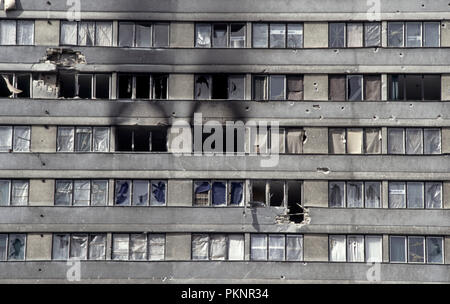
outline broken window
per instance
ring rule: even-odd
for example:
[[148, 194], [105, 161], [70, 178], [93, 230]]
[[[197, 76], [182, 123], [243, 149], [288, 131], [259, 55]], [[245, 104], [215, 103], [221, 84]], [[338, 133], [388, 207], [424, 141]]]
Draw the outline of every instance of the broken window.
[[29, 182], [25, 180], [0, 180], [0, 206], [24, 206], [28, 204], [29, 186]]
[[156, 74], [152, 75], [148, 74], [141, 74], [135, 75], [119, 74], [118, 81], [118, 93], [119, 99], [167, 99], [167, 75], [160, 75]]
[[69, 258], [69, 251], [70, 235], [68, 234], [53, 234], [52, 258], [54, 260], [68, 260]]
[[343, 235], [330, 235], [329, 238], [329, 260], [332, 262], [346, 262], [346, 237]]
[[283, 235], [269, 234], [268, 236], [268, 240], [269, 244], [268, 245], [269, 249], [268, 256], [270, 261], [284, 261], [285, 259], [285, 236]]
[[440, 45], [440, 23], [438, 22], [424, 22], [423, 35], [424, 35], [423, 46], [426, 47], [439, 47]]
[[228, 99], [231, 100], [244, 100], [245, 98], [245, 76], [233, 75], [232, 75], [228, 77]]
[[8, 237], [9, 240], [8, 245], [8, 260], [18, 261], [21, 260], [25, 260], [26, 237], [26, 235], [24, 234], [9, 234]]
[[244, 201], [244, 183], [242, 182], [230, 182], [230, 205], [239, 205], [237, 206], [243, 205]]
[[71, 235], [69, 260], [70, 259], [85, 260], [87, 259], [88, 243], [88, 235]]
[[134, 180], [133, 182], [129, 180], [116, 180], [116, 194], [115, 205], [120, 205], [129, 206], [131, 201], [133, 206], [162, 206], [166, 204], [166, 194], [167, 182], [160, 180], [154, 180], [150, 181], [146, 180]]
[[303, 100], [303, 76], [290, 75], [286, 77], [287, 87], [287, 99], [290, 100]]
[[246, 37], [246, 28], [245, 24], [233, 24], [233, 22], [230, 26], [230, 42], [229, 47], [234, 48], [243, 48], [245, 47]]
[[347, 207], [350, 208], [362, 208], [364, 207], [363, 198], [364, 198], [363, 193], [363, 182], [347, 182]]
[[196, 181], [198, 182], [194, 182], [194, 204], [200, 206], [208, 206], [209, 204], [209, 198], [210, 194], [211, 186], [210, 182], [203, 181]]
[[109, 150], [109, 142], [110, 144], [109, 137], [109, 128], [107, 127], [94, 127], [93, 130], [93, 151], [96, 152], [108, 152]]
[[264, 76], [254, 76], [253, 81], [253, 96], [254, 100], [266, 100], [267, 98], [267, 93], [266, 95], [267, 87], [267, 78]]
[[423, 237], [409, 236], [408, 239], [408, 262], [411, 263], [425, 263], [425, 238]]
[[398, 128], [388, 128], [388, 154], [404, 154], [405, 150], [404, 143], [404, 129]]
[[365, 190], [365, 207], [368, 208], [381, 208], [381, 183], [379, 182], [365, 182], [364, 186]]
[[375, 101], [380, 101], [381, 99], [381, 78], [380, 76], [376, 76], [366, 75], [368, 76], [364, 76], [364, 100]]
[[145, 180], [134, 180], [133, 183], [133, 205], [139, 206], [148, 205], [149, 201], [149, 181]]
[[347, 153], [350, 154], [362, 154], [363, 152], [363, 129], [347, 129], [347, 143], [346, 141], [347, 147]]
[[345, 101], [346, 99], [346, 76], [344, 75], [330, 75], [329, 78], [329, 99], [333, 101]]
[[420, 129], [407, 128], [406, 131], [406, 154], [423, 154], [423, 131], [424, 130]]
[[361, 75], [348, 75], [347, 78], [347, 100], [350, 101], [359, 101], [363, 100], [362, 90], [363, 80], [363, 76]]
[[345, 23], [329, 23], [329, 47], [332, 48], [341, 48], [345, 47]]
[[441, 75], [389, 75], [389, 90], [390, 94], [389, 98], [393, 100], [441, 100]]
[[211, 47], [211, 33], [212, 29], [210, 24], [196, 24], [196, 47]]
[[290, 221], [296, 223], [300, 223], [304, 220], [302, 203], [301, 186], [301, 182], [297, 181], [287, 181], [287, 196], [288, 212]]
[[202, 100], [211, 99], [212, 83], [212, 81], [211, 76], [207, 75], [197, 75], [195, 78], [195, 99], [200, 100]]
[[209, 235], [205, 234], [200, 234], [196, 235], [192, 235], [192, 259], [195, 260], [208, 260], [209, 256]]
[[365, 129], [364, 136], [365, 136], [364, 141], [365, 148], [364, 149], [366, 154], [381, 154], [381, 138], [382, 140], [381, 133], [381, 129]]
[[155, 99], [167, 99], [167, 95], [168, 87], [167, 82], [168, 84], [168, 76], [166, 75], [153, 75], [152, 78], [152, 84], [153, 94], [152, 98]]
[[404, 182], [389, 182], [389, 208], [406, 208], [406, 187]]
[[78, 32], [78, 45], [85, 46], [93, 46], [95, 43], [95, 23], [93, 22], [83, 22], [85, 21], [77, 23], [79, 27]]
[[405, 78], [406, 86], [405, 84], [406, 94], [406, 99], [409, 100], [421, 100], [423, 99], [422, 94], [423, 90], [422, 85], [423, 85], [422, 80], [422, 76], [420, 75], [409, 75]]
[[424, 129], [424, 154], [441, 154], [441, 134], [440, 129]]
[[363, 23], [348, 23], [347, 26], [347, 47], [363, 47]]
[[14, 20], [0, 20], [0, 45], [16, 45], [16, 21]]
[[131, 237], [127, 234], [113, 234], [112, 239], [113, 246], [112, 247], [112, 259], [115, 260], [128, 260], [129, 256], [129, 237]]
[[135, 32], [136, 37], [136, 41], [135, 46], [138, 47], [151, 47], [152, 45], [152, 31], [151, 24], [149, 23], [136, 23], [135, 28], [136, 34]]
[[194, 205], [201, 206], [224, 206], [228, 205], [233, 206], [238, 206], [243, 205], [244, 201], [244, 186], [243, 182], [239, 181], [194, 181]]
[[345, 182], [329, 182], [329, 207], [340, 208], [344, 208], [345, 206]]
[[228, 236], [228, 260], [232, 261], [235, 260], [235, 261], [244, 260], [244, 235], [240, 234], [231, 234], [229, 235]]
[[267, 202], [266, 195], [267, 197], [266, 186], [266, 181], [258, 180], [254, 180], [256, 181], [252, 181], [251, 185], [252, 185], [251, 191], [252, 197], [251, 202], [253, 205], [260, 206], [265, 206], [267, 205], [266, 200]]
[[13, 74], [1, 74], [0, 81], [0, 97], [5, 97], [3, 98], [12, 97], [14, 93], [10, 90], [14, 90], [13, 83]]
[[431, 209], [442, 208], [442, 183], [438, 182], [429, 182], [425, 183], [425, 205], [427, 209]]
[[270, 43], [270, 48], [285, 48], [286, 46], [286, 25], [284, 24], [270, 24], [270, 35], [269, 39]]
[[217, 206], [226, 205], [227, 201], [227, 195], [226, 182], [220, 181], [216, 181], [212, 183], [212, 204], [213, 206]]
[[105, 260], [106, 256], [106, 235], [102, 234], [93, 234], [89, 235], [89, 242], [88, 246], [89, 250], [89, 254], [88, 259], [91, 260]]
[[199, 100], [216, 99], [241, 100], [245, 99], [245, 75], [230, 75], [214, 74], [212, 75], [197, 75], [195, 78], [195, 99]]
[[298, 24], [290, 23], [292, 24], [287, 24], [287, 32], [288, 30], [287, 39], [287, 47], [290, 48], [302, 48], [303, 46], [303, 24]]
[[167, 152], [167, 127], [117, 127], [116, 136], [116, 146], [115, 151], [122, 152], [132, 151], [133, 152]]
[[75, 180], [74, 183], [73, 205], [76, 206], [89, 206], [90, 202], [91, 184], [90, 180]]
[[108, 181], [104, 180], [57, 180], [55, 184], [55, 205], [64, 206], [103, 206], [107, 205]]
[[420, 182], [408, 182], [407, 185], [407, 207], [410, 208], [423, 208], [424, 206], [424, 183]]
[[344, 129], [329, 129], [329, 153], [332, 154], [345, 154], [346, 152], [346, 130]]
[[91, 99], [93, 96], [93, 87], [92, 85], [93, 79], [92, 75], [82, 74], [78, 75], [77, 76], [77, 95], [79, 98], [86, 99]]
[[170, 46], [169, 45], [169, 24], [165, 23], [155, 23], [153, 26], [153, 38], [154, 36], [153, 45], [154, 47], [158, 47], [162, 48]]
[[390, 236], [390, 261], [393, 262], [397, 262], [406, 263], [406, 254], [407, 250], [406, 245], [406, 237], [402, 236]]
[[364, 236], [348, 236], [347, 239], [347, 262], [363, 262], [365, 261], [364, 256]]
[[284, 206], [284, 201], [285, 197], [284, 192], [285, 194], [284, 187], [284, 181], [270, 181], [269, 184], [269, 200], [270, 206], [281, 207], [279, 206]]
[[130, 255], [129, 259], [132, 260], [146, 260], [147, 258], [147, 235], [145, 234], [130, 234], [130, 242], [129, 246], [130, 250]]
[[388, 22], [388, 46], [391, 47], [403, 47], [404, 45], [404, 30], [403, 23], [401, 22]]
[[252, 234], [251, 237], [251, 260], [267, 260], [267, 245], [268, 247], [267, 240], [268, 239], [267, 235], [261, 234]]
[[370, 262], [381, 263], [383, 254], [382, 247], [382, 236], [366, 236], [365, 239], [365, 258], [366, 262]]
[[17, 23], [17, 45], [33, 45], [34, 43], [34, 21], [28, 20], [18, 20]]
[[227, 47], [228, 37], [228, 28], [227, 24], [214, 24], [213, 27], [213, 41], [212, 46], [216, 48], [225, 48]]
[[253, 38], [253, 47], [256, 48], [267, 48], [269, 45], [268, 41], [269, 35], [269, 25], [264, 23], [254, 23], [253, 26], [252, 36]]
[[210, 98], [213, 99], [228, 99], [228, 76], [226, 75], [213, 75], [212, 77], [212, 81], [210, 82], [211, 86]]
[[65, 98], [74, 98], [76, 94], [76, 82], [75, 77], [76, 75], [72, 73], [60, 73], [59, 76], [59, 82], [60, 92], [59, 96]]
[[441, 264], [444, 262], [443, 257], [443, 238], [441, 237], [428, 237], [426, 238], [427, 250], [427, 263], [434, 263]]
[[368, 47], [376, 47], [381, 46], [381, 23], [377, 22], [372, 22], [374, 23], [365, 23], [364, 26], [365, 33], [364, 31], [365, 42], [365, 46]]

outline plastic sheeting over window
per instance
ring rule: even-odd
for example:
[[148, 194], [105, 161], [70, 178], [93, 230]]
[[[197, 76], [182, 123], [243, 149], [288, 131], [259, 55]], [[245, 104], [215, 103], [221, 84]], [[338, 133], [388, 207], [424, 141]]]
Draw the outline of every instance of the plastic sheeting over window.
[[269, 260], [274, 261], [284, 261], [285, 259], [285, 236], [283, 235], [269, 235]]
[[424, 206], [424, 184], [421, 182], [408, 182], [407, 185], [407, 207], [410, 208], [423, 208]]
[[15, 152], [30, 152], [31, 134], [31, 128], [29, 127], [21, 127], [16, 126], [14, 129], [13, 150]]
[[364, 75], [364, 100], [375, 101], [380, 101], [381, 99], [381, 77], [379, 76], [366, 75], [365, 77]]
[[347, 153], [350, 154], [362, 154], [363, 152], [363, 129], [348, 129], [347, 132]]
[[73, 152], [74, 146], [74, 136], [75, 132], [74, 128], [70, 127], [59, 127], [58, 129], [57, 144], [57, 151], [60, 152]]
[[364, 262], [364, 236], [348, 236], [347, 239], [347, 261], [350, 262]]
[[347, 207], [350, 208], [363, 208], [363, 183], [361, 182], [347, 182]]
[[267, 260], [267, 235], [264, 235], [255, 234], [251, 235], [251, 260]]
[[329, 23], [329, 47], [332, 48], [341, 48], [345, 47], [345, 23]]
[[363, 82], [363, 76], [361, 75], [348, 75], [347, 78], [347, 100], [350, 101], [362, 101], [363, 99], [363, 92], [362, 88]]
[[376, 262], [381, 263], [383, 254], [382, 247], [382, 236], [366, 236], [365, 239], [365, 256], [366, 262]]
[[75, 180], [74, 183], [73, 206], [89, 206], [90, 202], [90, 195], [91, 189], [90, 184], [90, 180]]
[[244, 235], [232, 234], [231, 233], [228, 237], [228, 243], [229, 241], [228, 248], [228, 260], [244, 260]]
[[12, 148], [12, 127], [10, 126], [0, 126], [0, 152], [9, 152]]
[[253, 40], [253, 47], [256, 48], [267, 48], [268, 46], [269, 29], [269, 25], [267, 24], [261, 24], [255, 23], [257, 24], [253, 24], [253, 30], [252, 34]]
[[162, 206], [166, 204], [166, 195], [167, 183], [164, 181], [151, 181], [151, 188], [150, 205], [153, 206]]
[[345, 236], [335, 235], [330, 235], [329, 238], [329, 247], [330, 251], [329, 258], [331, 262], [345, 262], [346, 260], [346, 238]]
[[442, 183], [431, 182], [427, 182], [426, 184], [425, 182], [425, 200], [426, 208], [432, 209], [441, 208], [442, 208]]
[[404, 154], [405, 150], [404, 143], [404, 134], [403, 129], [399, 128], [389, 128], [388, 131], [388, 154]]
[[130, 180], [117, 180], [116, 183], [115, 205], [130, 205], [131, 182]]
[[128, 260], [129, 254], [129, 235], [127, 234], [113, 234], [112, 241], [113, 244], [112, 249], [112, 259], [115, 260]]
[[218, 206], [219, 205], [226, 205], [226, 195], [227, 191], [226, 188], [226, 184], [225, 182], [217, 181], [218, 182], [213, 182], [212, 187], [212, 205]]
[[10, 234], [9, 236], [8, 253], [8, 260], [25, 260], [26, 237], [26, 235], [24, 234]]
[[345, 191], [344, 193], [345, 182], [329, 182], [329, 207], [332, 207], [341, 208], [345, 207]]
[[147, 235], [145, 234], [131, 234], [130, 237], [130, 260], [146, 260], [147, 258]]
[[363, 47], [363, 24], [361, 23], [351, 23], [347, 24], [347, 47]]
[[303, 46], [303, 24], [288, 24], [287, 27], [288, 34], [287, 35], [287, 47], [290, 48], [302, 48]]
[[417, 129], [409, 128], [407, 129], [406, 130], [406, 154], [423, 154], [423, 133], [422, 129]]
[[303, 77], [301, 76], [287, 76], [287, 99], [290, 100], [303, 100]]
[[14, 206], [24, 206], [28, 204], [28, 202], [29, 182], [27, 181], [14, 180], [13, 182], [12, 180], [12, 186], [11, 205]]
[[210, 238], [210, 242], [209, 255], [211, 260], [226, 260], [227, 256], [227, 239], [226, 235], [216, 234], [218, 235], [211, 235]]
[[149, 182], [145, 180], [134, 180], [133, 183], [133, 205], [140, 206], [148, 205], [149, 201]]
[[379, 182], [365, 182], [365, 207], [368, 208], [381, 208], [381, 183]]
[[370, 154], [381, 154], [381, 139], [382, 141], [381, 129], [365, 129], [365, 133], [364, 131], [365, 137], [365, 153]]
[[60, 44], [63, 45], [77, 45], [77, 22], [74, 22], [62, 21], [61, 24]]
[[197, 24], [196, 27], [196, 47], [211, 47], [211, 25], [209, 24]]
[[389, 182], [389, 207], [392, 208], [406, 208], [406, 187], [404, 182]]
[[53, 237], [53, 251], [52, 256], [53, 260], [68, 260], [69, 256], [69, 243], [70, 235], [66, 234], [54, 234]]
[[109, 150], [109, 143], [110, 145], [109, 136], [109, 128], [107, 127], [96, 127], [94, 128], [93, 129], [93, 151], [96, 152], [108, 152]]
[[443, 259], [443, 238], [441, 237], [428, 237], [426, 238], [427, 248], [427, 263], [437, 263], [441, 264], [444, 262]]
[[286, 235], [286, 260], [289, 261], [302, 261], [303, 259], [303, 236], [301, 235]]
[[95, 22], [80, 22], [79, 24], [79, 28], [78, 35], [79, 33], [78, 41], [78, 45], [85, 46], [93, 46], [95, 42]]
[[202, 234], [198, 235], [192, 235], [192, 259], [195, 260], [208, 260], [209, 256], [209, 236], [206, 234]]
[[106, 256], [106, 235], [102, 234], [96, 234], [94, 235], [89, 235], [89, 260], [105, 260]]
[[76, 259], [85, 260], [87, 259], [88, 235], [72, 235], [71, 237], [70, 252], [70, 256], [69, 254], [70, 259]]
[[403, 23], [401, 22], [389, 22], [388, 25], [388, 46], [391, 47], [403, 47], [404, 43], [404, 34]]
[[375, 23], [365, 23], [364, 27], [365, 31], [365, 46], [368, 47], [376, 47], [381, 46], [381, 23], [377, 22], [373, 22]]
[[24, 20], [18, 20], [17, 23], [17, 45], [33, 45], [34, 43], [34, 21]]
[[7, 180], [0, 180], [0, 206], [6, 206], [10, 205], [10, 195], [11, 181]]
[[441, 154], [441, 134], [440, 129], [424, 129], [424, 153], [427, 154]]
[[89, 152], [91, 151], [92, 137], [92, 128], [86, 128], [82, 127], [84, 128], [76, 128], [75, 139], [75, 151], [78, 152]]
[[96, 22], [95, 43], [96, 46], [112, 46], [112, 23], [110, 22]]
[[286, 44], [286, 25], [284, 24], [270, 24], [270, 35], [269, 39], [270, 43], [270, 48], [285, 48]]
[[0, 20], [0, 45], [16, 45], [16, 21], [14, 20]]
[[148, 237], [149, 250], [148, 255], [148, 259], [151, 260], [164, 260], [165, 258], [165, 235], [163, 234], [149, 234]]
[[108, 192], [108, 180], [93, 180], [92, 182], [91, 197], [91, 205], [94, 206], [106, 206], [107, 204]]
[[55, 205], [64, 206], [70, 206], [72, 203], [72, 196], [73, 184], [71, 180], [57, 180], [56, 182], [55, 201]]
[[287, 149], [287, 153], [292, 154], [299, 154], [303, 153], [303, 142], [305, 134], [305, 131], [301, 129], [287, 129], [286, 132]]
[[345, 134], [346, 130], [344, 129], [329, 129], [329, 152], [332, 154], [345, 154], [346, 152], [346, 139]]

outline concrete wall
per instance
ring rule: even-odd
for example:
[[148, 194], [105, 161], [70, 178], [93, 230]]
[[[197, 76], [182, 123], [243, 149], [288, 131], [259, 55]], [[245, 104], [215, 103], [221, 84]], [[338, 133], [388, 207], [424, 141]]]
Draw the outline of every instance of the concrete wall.
[[442, 81], [441, 88], [441, 97], [442, 101], [450, 101], [450, 75], [446, 74], [445, 74], [441, 76], [441, 83]]
[[303, 196], [304, 200], [303, 205], [306, 207], [317, 207], [328, 208], [328, 181], [312, 180], [314, 181], [305, 180], [303, 183]]
[[59, 42], [60, 34], [59, 36], [60, 28], [60, 20], [35, 20], [35, 45], [40, 46], [59, 46]]
[[441, 32], [441, 47], [450, 47], [450, 21], [442, 21]]
[[450, 182], [448, 181], [443, 183], [443, 208], [448, 209], [450, 209]]
[[304, 100], [311, 100], [324, 101], [328, 100], [328, 75], [304, 75]]
[[33, 125], [31, 132], [32, 136], [31, 137], [31, 151], [41, 153], [52, 153], [56, 152], [57, 140], [57, 127], [51, 126], [43, 126]]
[[191, 233], [170, 233], [166, 235], [166, 260], [177, 260], [175, 261], [190, 260], [191, 258]]
[[168, 180], [168, 199], [167, 206], [192, 206], [193, 190], [193, 180]]
[[444, 250], [445, 255], [444, 260], [445, 264], [450, 264], [450, 236], [446, 236], [444, 242], [445, 240], [444, 247], [445, 245]]
[[195, 35], [195, 23], [191, 22], [172, 22], [170, 25], [170, 47], [179, 48], [190, 48], [194, 47]]
[[52, 260], [52, 234], [29, 233], [27, 236], [26, 260], [29, 261], [40, 260], [38, 261], [48, 260]]
[[304, 22], [304, 48], [328, 48], [328, 22]]
[[304, 234], [304, 262], [311, 262], [328, 261], [328, 235], [322, 234]]
[[170, 74], [169, 79], [169, 99], [185, 99], [190, 100], [194, 99], [194, 75], [188, 74]]
[[29, 206], [54, 206], [55, 179], [30, 179], [29, 190]]

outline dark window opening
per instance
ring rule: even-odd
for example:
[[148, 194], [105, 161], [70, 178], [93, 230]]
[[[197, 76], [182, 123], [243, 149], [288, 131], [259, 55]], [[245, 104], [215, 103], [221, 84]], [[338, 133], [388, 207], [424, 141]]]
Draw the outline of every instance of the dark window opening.
[[131, 99], [132, 97], [132, 76], [130, 75], [119, 75], [118, 78], [119, 86], [118, 84], [119, 90], [119, 94], [118, 94], [120, 99]]
[[138, 152], [147, 152], [151, 151], [151, 143], [150, 145], [151, 137], [151, 133], [152, 132], [147, 129], [137, 129], [133, 131], [133, 141], [134, 147], [133, 151]]
[[406, 99], [409, 100], [422, 100], [422, 76], [420, 75], [408, 75], [406, 78]]
[[139, 75], [137, 76], [136, 77], [136, 98], [139, 99], [150, 99], [150, 76], [148, 75]]
[[389, 96], [390, 100], [410, 100], [414, 101], [421, 100], [441, 100], [441, 75], [389, 75], [388, 81], [389, 85]]
[[157, 75], [153, 76], [153, 84], [154, 94], [153, 98], [156, 99], [167, 99], [167, 80], [168, 80], [166, 75]]
[[284, 205], [284, 182], [282, 181], [272, 181], [274, 182], [270, 182], [269, 186], [270, 200], [270, 206], [280, 207]]
[[110, 97], [110, 76], [108, 75], [96, 75], [96, 90], [95, 97], [98, 99], [109, 99]]
[[226, 75], [214, 75], [212, 79], [212, 99], [227, 99], [228, 97], [228, 76]]
[[120, 127], [117, 128], [116, 151], [121, 152], [166, 152], [167, 150], [166, 140], [167, 140], [167, 128], [145, 127]]
[[62, 73], [59, 75], [60, 93], [60, 97], [67, 98], [74, 98], [75, 96], [75, 74], [68, 74]]
[[11, 86], [13, 82], [13, 75], [3, 74], [2, 74], [0, 78], [0, 97], [8, 97], [12, 95], [12, 94], [8, 88], [8, 87], [7, 80]]
[[31, 76], [28, 74], [24, 75], [17, 75], [17, 88], [22, 91], [22, 92], [17, 95], [17, 97], [22, 98], [30, 98], [30, 90], [31, 92], [30, 80]]
[[439, 75], [424, 75], [424, 81], [423, 85], [424, 89], [424, 100], [440, 100], [441, 98], [441, 80]]
[[92, 97], [92, 75], [78, 75], [78, 97], [82, 98], [83, 99], [91, 99]]
[[151, 132], [152, 136], [151, 137], [151, 151], [154, 152], [166, 152], [167, 150], [167, 130], [165, 129], [161, 129], [159, 130], [154, 130]]
[[290, 220], [291, 221], [295, 223], [300, 223], [304, 220], [303, 209], [301, 205], [301, 185], [299, 182], [293, 181], [288, 181], [287, 186], [288, 184], [288, 206], [289, 212], [288, 212]]
[[252, 184], [252, 201], [251, 203], [253, 207], [258, 207], [265, 206], [266, 204], [266, 181], [253, 181]]

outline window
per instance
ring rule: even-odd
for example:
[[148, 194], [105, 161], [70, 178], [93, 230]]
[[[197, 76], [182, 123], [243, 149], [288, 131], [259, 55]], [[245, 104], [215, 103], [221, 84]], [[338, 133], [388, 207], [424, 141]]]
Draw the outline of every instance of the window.
[[388, 46], [391, 47], [440, 47], [440, 22], [415, 22], [388, 22]]
[[0, 180], [0, 206], [23, 206], [28, 205], [29, 185], [29, 180]]
[[109, 74], [80, 74], [60, 73], [59, 75], [60, 97], [67, 98], [96, 99], [110, 99], [111, 75]]
[[329, 207], [334, 208], [381, 208], [381, 182], [373, 181], [368, 181], [364, 182], [360, 181], [329, 181]]
[[427, 155], [436, 154], [441, 154], [441, 130], [439, 129], [405, 128], [388, 128], [388, 154], [407, 154], [412, 155], [423, 154]]
[[0, 261], [21, 261], [25, 260], [26, 236], [26, 234], [0, 234]]
[[381, 46], [381, 22], [368, 22], [364, 23], [360, 22], [348, 23], [333, 23], [329, 23], [329, 48], [341, 48], [350, 47], [354, 48], [359, 47], [377, 47]]
[[56, 180], [55, 185], [55, 206], [106, 206], [108, 199], [108, 180]]
[[416, 101], [426, 100], [424, 101], [433, 100], [441, 100], [441, 75], [411, 75], [388, 75], [389, 93], [389, 100], [408, 100]]
[[377, 236], [369, 235], [365, 236], [361, 235], [329, 235], [329, 260], [332, 262], [382, 262], [382, 236]]
[[199, 100], [216, 99], [241, 100], [245, 99], [245, 75], [229, 75], [215, 74], [213, 75], [195, 75], [195, 99]]
[[106, 260], [106, 234], [66, 234], [54, 233], [53, 237], [52, 260], [69, 260], [73, 259], [82, 260]]
[[0, 126], [0, 152], [30, 152], [31, 134], [31, 128], [27, 126]]
[[110, 132], [108, 127], [58, 127], [57, 140], [57, 152], [109, 152], [109, 143], [110, 145], [109, 132]]
[[303, 235], [291, 234], [251, 234], [251, 260], [256, 261], [303, 261]]
[[115, 180], [115, 206], [165, 206], [166, 204], [166, 197], [167, 181], [161, 180]]
[[34, 20], [0, 20], [0, 45], [34, 45]]
[[156, 47], [169, 47], [169, 24], [163, 23], [154, 23], [154, 24], [147, 22], [119, 22], [119, 42], [118, 40], [119, 47], [137, 47], [141, 48]]
[[113, 246], [112, 247], [112, 260], [143, 260], [156, 261], [165, 259], [165, 243], [166, 241], [165, 234], [141, 233], [134, 234], [113, 234], [112, 239]]
[[168, 81], [168, 76], [160, 74], [139, 74], [135, 75], [125, 74], [118, 74], [118, 83], [117, 87], [118, 93], [117, 95], [119, 99], [136, 99], [140, 100], [159, 99], [167, 99]]
[[7, 74], [0, 74], [0, 97], [7, 98], [31, 98], [31, 74], [27, 73], [9, 73]]
[[[275, 207], [285, 207], [287, 202], [289, 208], [301, 208], [301, 182], [297, 181], [265, 180], [252, 180], [250, 183], [250, 204], [254, 207], [268, 206]], [[290, 193], [291, 197], [288, 197]]]
[[199, 206], [243, 206], [245, 194], [244, 193], [244, 182], [236, 180], [226, 181], [215, 180], [211, 181], [194, 181], [194, 205]]
[[209, 47], [218, 48], [245, 48], [246, 43], [246, 25], [243, 23], [230, 23], [232, 24], [222, 23], [207, 24], [205, 23], [196, 23], [196, 40], [195, 47], [211, 48]]
[[257, 75], [253, 77], [253, 100], [303, 100], [303, 75]]
[[112, 22], [98, 21], [100, 22], [88, 21], [82, 21], [78, 22], [74, 21], [61, 21], [60, 36], [60, 45], [68, 45], [91, 46], [112, 46]]
[[346, 129], [342, 128], [329, 128], [329, 154], [381, 154], [381, 129], [375, 128], [350, 128]]
[[381, 76], [377, 75], [329, 75], [329, 100], [336, 101], [381, 101]]
[[192, 234], [192, 260], [217, 260], [240, 261], [244, 260], [244, 234]]
[[389, 208], [407, 208], [424, 209], [422, 208], [431, 209], [438, 209], [442, 208], [442, 182], [389, 182]]
[[253, 35], [253, 48], [303, 48], [303, 24], [299, 23], [290, 23], [286, 24], [282, 23], [254, 23], [252, 37]]
[[430, 263], [443, 264], [443, 237], [436, 237], [432, 236], [428, 237], [418, 236], [390, 236], [390, 261], [394, 263]]
[[167, 127], [116, 127], [116, 144], [115, 151], [120, 152], [167, 152]]

